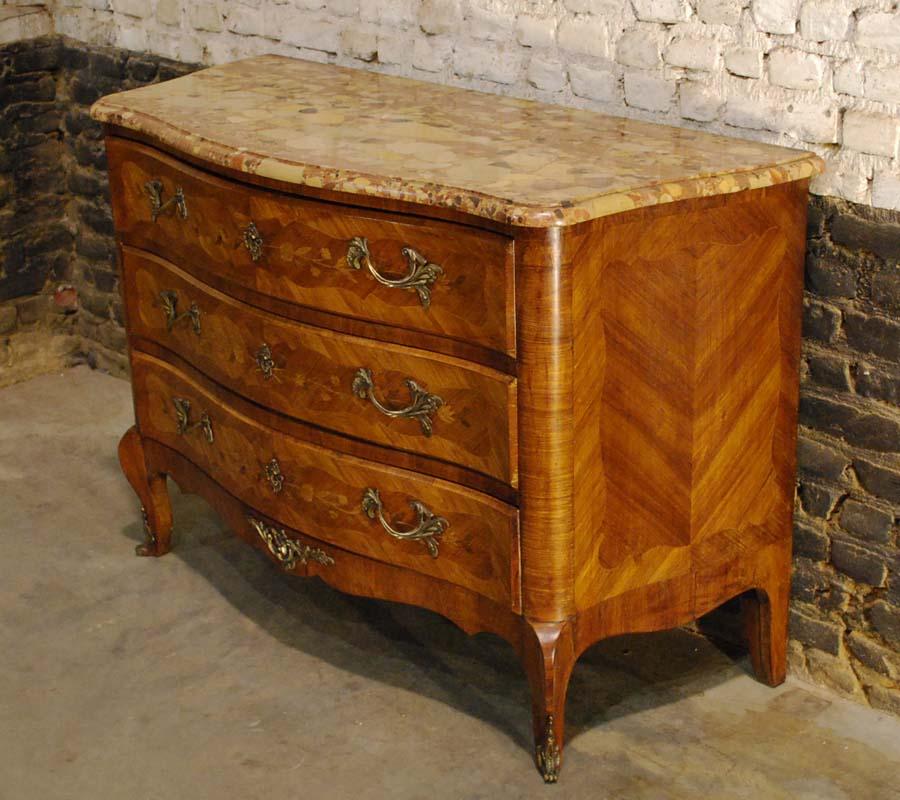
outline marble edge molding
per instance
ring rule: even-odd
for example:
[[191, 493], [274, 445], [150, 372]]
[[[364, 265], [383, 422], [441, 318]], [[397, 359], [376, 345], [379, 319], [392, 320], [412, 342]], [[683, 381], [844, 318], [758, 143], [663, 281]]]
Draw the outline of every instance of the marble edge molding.
[[408, 180], [395, 176], [375, 175], [357, 171], [276, 159], [241, 148], [235, 148], [199, 136], [144, 112], [132, 111], [113, 102], [114, 95], [95, 102], [89, 113], [96, 121], [134, 131], [154, 139], [165, 147], [247, 174], [271, 179], [294, 185], [429, 206], [439, 206], [515, 227], [544, 227], [567, 226], [631, 210], [689, 199], [735, 193], [814, 177], [824, 171], [824, 161], [813, 153], [798, 151], [795, 158], [765, 166], [716, 174], [694, 176], [676, 181], [662, 181], [622, 190], [614, 190], [556, 205], [526, 205], [501, 197], [453, 186]]

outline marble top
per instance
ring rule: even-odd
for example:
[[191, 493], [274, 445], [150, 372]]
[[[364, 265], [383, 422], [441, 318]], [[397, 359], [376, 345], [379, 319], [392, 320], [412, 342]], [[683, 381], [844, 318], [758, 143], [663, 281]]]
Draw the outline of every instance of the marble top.
[[269, 55], [206, 69], [181, 78], [105, 97], [93, 105], [93, 118], [147, 135], [169, 147], [236, 170], [298, 185], [457, 209], [506, 224], [540, 227], [571, 224], [640, 207], [767, 186], [813, 176], [822, 170], [822, 160], [810, 153], [688, 130], [316, 63]]

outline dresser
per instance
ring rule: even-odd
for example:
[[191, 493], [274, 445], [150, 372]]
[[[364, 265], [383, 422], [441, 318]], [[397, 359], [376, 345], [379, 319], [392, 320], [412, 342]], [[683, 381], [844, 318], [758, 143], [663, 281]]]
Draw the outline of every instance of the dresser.
[[588, 646], [608, 636], [677, 627], [740, 595], [752, 664], [759, 679], [773, 686], [784, 680], [807, 189], [822, 163], [812, 154], [702, 133], [280, 57], [266, 55], [104, 98], [91, 111], [104, 124], [137, 420], [119, 444], [121, 467], [142, 504], [147, 538], [137, 553], [157, 557], [170, 551], [173, 523], [166, 478], [205, 498], [240, 537], [292, 575], [317, 577], [341, 591], [420, 606], [444, 615], [468, 632], [494, 632], [515, 647], [531, 686], [536, 765], [546, 782], [556, 782], [561, 764], [567, 685], [574, 662]]

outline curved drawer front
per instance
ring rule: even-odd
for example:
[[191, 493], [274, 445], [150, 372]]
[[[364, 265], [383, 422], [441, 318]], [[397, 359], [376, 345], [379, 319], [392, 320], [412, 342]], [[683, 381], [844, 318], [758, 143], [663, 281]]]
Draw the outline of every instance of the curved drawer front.
[[256, 292], [313, 309], [475, 343], [503, 352], [513, 353], [512, 244], [506, 237], [462, 226], [302, 199], [211, 176], [152, 149], [121, 139], [109, 138], [107, 145], [110, 180], [118, 233], [123, 242], [163, 256], [189, 269], [195, 266]]
[[254, 308], [223, 295], [162, 260], [128, 248], [123, 248], [125, 293], [131, 335], [142, 336], [176, 352], [212, 378], [260, 404], [319, 426], [365, 440], [459, 464], [514, 485], [511, 455], [515, 433], [515, 380], [508, 375], [462, 361], [303, 325]]
[[505, 604], [515, 605], [518, 597], [517, 510], [491, 498], [450, 483], [338, 454], [268, 428], [216, 396], [215, 389], [154, 357], [135, 351], [132, 364], [138, 423], [141, 435], [179, 451], [237, 498], [271, 518], [326, 543], [454, 583]]

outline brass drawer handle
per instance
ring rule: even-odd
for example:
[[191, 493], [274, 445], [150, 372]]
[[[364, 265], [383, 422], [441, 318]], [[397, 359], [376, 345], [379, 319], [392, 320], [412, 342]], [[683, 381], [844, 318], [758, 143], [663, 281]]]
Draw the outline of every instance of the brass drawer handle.
[[203, 413], [198, 421], [192, 422], [190, 421], [191, 404], [189, 400], [173, 396], [172, 401], [176, 411], [177, 433], [180, 435], [184, 435], [193, 430], [199, 428], [202, 432], [207, 442], [211, 444], [214, 442], [214, 437], [212, 423], [208, 414]]
[[242, 242], [248, 251], [251, 259], [255, 263], [261, 259], [263, 252], [264, 241], [255, 223], [251, 221], [247, 228], [243, 230]]
[[273, 457], [265, 466], [264, 474], [272, 489], [275, 494], [280, 494], [283, 490], [285, 481], [285, 477], [281, 471], [279, 462]]
[[271, 350], [267, 344], [263, 343], [257, 351], [255, 357], [258, 368], [263, 376], [264, 380], [268, 380], [273, 377], [276, 366]]
[[172, 290], [164, 290], [159, 293], [160, 302], [166, 319], [166, 330], [171, 331], [174, 325], [181, 320], [186, 318], [190, 319], [192, 328], [197, 335], [201, 334], [200, 310], [196, 303], [192, 303], [189, 309], [179, 314], [177, 310], [178, 304], [178, 295], [176, 291]]
[[265, 543], [269, 551], [280, 563], [285, 570], [292, 570], [298, 563], [306, 565], [310, 560], [325, 566], [334, 565], [334, 560], [324, 550], [288, 538], [284, 530], [267, 524], [261, 520], [248, 515], [247, 520]]
[[152, 222], [156, 222], [159, 216], [171, 208], [175, 211], [176, 216], [182, 220], [187, 219], [188, 215], [184, 193], [182, 187], [176, 187], [174, 195], [167, 200], [163, 201], [164, 188], [161, 180], [150, 180], [144, 184], [144, 188], [149, 198]]
[[426, 392], [413, 380], [408, 378], [404, 381], [409, 390], [411, 398], [410, 405], [399, 409], [390, 409], [383, 405], [375, 396], [372, 371], [366, 368], [360, 367], [355, 373], [352, 385], [352, 390], [355, 395], [363, 400], [368, 399], [379, 412], [390, 418], [417, 419], [420, 424], [423, 434], [427, 437], [431, 437], [433, 425], [431, 417], [443, 404], [443, 400], [439, 396]]
[[362, 510], [371, 519], [377, 519], [385, 531], [392, 537], [403, 540], [420, 540], [425, 544], [431, 556], [437, 559], [439, 542], [437, 538], [443, 534], [449, 525], [447, 520], [434, 514], [418, 500], [410, 500], [409, 504], [417, 514], [417, 526], [410, 531], [399, 531], [391, 527], [383, 515], [383, 507], [378, 490], [370, 487], [365, 490], [362, 501]]
[[349, 266], [353, 269], [358, 270], [365, 266], [376, 281], [385, 286], [417, 291], [422, 307], [427, 310], [431, 304], [431, 286], [443, 273], [442, 267], [429, 261], [415, 249], [407, 246], [402, 248], [401, 252], [408, 262], [408, 274], [398, 279], [385, 278], [371, 262], [367, 239], [360, 237], [353, 237], [349, 243], [346, 259]]

